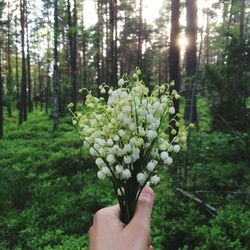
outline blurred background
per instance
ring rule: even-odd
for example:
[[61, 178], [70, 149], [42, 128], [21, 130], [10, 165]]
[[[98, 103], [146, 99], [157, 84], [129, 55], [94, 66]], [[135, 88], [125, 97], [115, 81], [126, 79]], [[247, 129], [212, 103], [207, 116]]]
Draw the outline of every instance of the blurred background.
[[0, 249], [28, 249], [64, 250], [87, 249], [87, 235], [94, 213], [101, 208], [116, 202], [109, 182], [97, 180], [94, 161], [83, 146], [77, 131], [72, 125], [71, 115], [67, 109], [67, 104], [73, 103], [75, 108], [83, 103], [84, 95], [77, 90], [87, 88], [97, 95], [98, 86], [105, 82], [115, 88], [124, 73], [132, 74], [137, 66], [141, 68], [143, 80], [150, 89], [159, 84], [174, 81], [175, 87], [182, 96], [181, 101], [174, 104], [187, 123], [193, 122], [196, 128], [189, 131], [187, 150], [176, 157], [174, 166], [161, 172], [161, 184], [155, 188], [156, 200], [152, 222], [152, 242], [156, 250], [177, 249], [250, 250], [250, 54], [250, 2], [246, 0], [54, 0], [0, 0]]

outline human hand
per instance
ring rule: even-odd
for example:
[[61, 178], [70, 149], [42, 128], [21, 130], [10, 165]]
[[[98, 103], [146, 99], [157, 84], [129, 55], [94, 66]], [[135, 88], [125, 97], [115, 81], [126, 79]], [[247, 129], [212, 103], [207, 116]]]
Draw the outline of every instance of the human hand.
[[147, 187], [143, 189], [138, 201], [136, 211], [134, 217], [128, 225], [123, 224], [120, 220], [120, 209], [119, 205], [102, 209], [97, 212], [94, 218], [93, 224], [89, 232], [89, 250], [153, 250], [152, 246], [149, 247], [150, 241], [150, 224], [151, 214], [153, 206], [154, 200], [154, 193], [152, 189]]

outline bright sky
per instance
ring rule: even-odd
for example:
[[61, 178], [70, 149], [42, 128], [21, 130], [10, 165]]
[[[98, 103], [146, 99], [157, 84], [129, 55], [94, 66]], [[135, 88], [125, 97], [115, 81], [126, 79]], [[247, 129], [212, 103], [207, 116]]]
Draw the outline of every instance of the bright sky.
[[[159, 16], [159, 12], [162, 6], [163, 2], [163, 0], [144, 0], [143, 3], [144, 8], [143, 9], [143, 15], [145, 19], [146, 17], [147, 22], [150, 23], [154, 22], [155, 19]], [[85, 0], [85, 9], [84, 7], [85, 14], [84, 12], [85, 20], [85, 25], [88, 27], [96, 23], [97, 21], [96, 11], [94, 1], [92, 0]]]
[[[148, 23], [153, 23], [158, 16], [159, 18], [159, 12], [163, 5], [163, 0], [143, 0], [143, 15], [146, 19]], [[88, 27], [96, 23], [97, 19], [95, 5], [93, 0], [85, 0], [85, 14], [84, 12], [85, 20], [85, 25]], [[201, 10], [206, 6], [207, 7], [211, 6], [214, 3], [219, 1], [217, 0], [198, 0], [198, 4], [199, 8]], [[199, 23], [202, 23], [202, 12], [200, 11], [199, 16]]]

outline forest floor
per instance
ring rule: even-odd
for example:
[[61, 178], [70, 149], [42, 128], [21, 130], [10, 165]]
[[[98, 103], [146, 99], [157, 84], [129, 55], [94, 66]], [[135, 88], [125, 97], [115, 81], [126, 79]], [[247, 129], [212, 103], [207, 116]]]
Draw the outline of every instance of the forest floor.
[[[96, 176], [96, 168], [93, 160], [82, 146], [76, 130], [71, 124], [70, 116], [61, 118], [59, 132], [52, 134], [52, 121], [45, 112], [35, 111], [29, 115], [29, 121], [17, 126], [17, 113], [12, 117], [5, 117], [5, 137], [0, 143], [0, 249], [28, 249], [64, 250], [87, 249], [87, 233], [92, 221], [93, 214], [99, 209], [116, 202], [109, 181], [99, 181]], [[198, 197], [217, 209], [217, 215], [212, 215], [201, 206], [177, 192], [175, 181], [166, 170], [161, 170], [161, 184], [155, 188], [156, 198], [152, 222], [152, 242], [156, 250], [194, 249], [229, 250], [250, 249], [250, 175], [249, 166], [250, 158], [249, 154], [250, 138], [246, 133], [228, 134], [208, 131], [202, 123], [200, 131], [192, 133], [188, 151], [183, 153], [176, 161], [181, 171], [182, 178], [178, 186]], [[183, 177], [186, 159], [188, 158], [187, 177]]]

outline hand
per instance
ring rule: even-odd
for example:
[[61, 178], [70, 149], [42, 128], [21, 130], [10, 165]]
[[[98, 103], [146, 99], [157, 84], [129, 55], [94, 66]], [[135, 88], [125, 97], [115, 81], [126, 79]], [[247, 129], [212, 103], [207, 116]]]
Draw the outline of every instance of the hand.
[[136, 211], [134, 216], [130, 223], [126, 225], [121, 222], [119, 217], [120, 213], [119, 205], [102, 209], [97, 212], [94, 218], [93, 224], [89, 232], [89, 250], [153, 250], [152, 246], [149, 247], [150, 241], [150, 224], [151, 214], [153, 206], [154, 200], [154, 193], [152, 189], [147, 187], [143, 189], [138, 201]]

